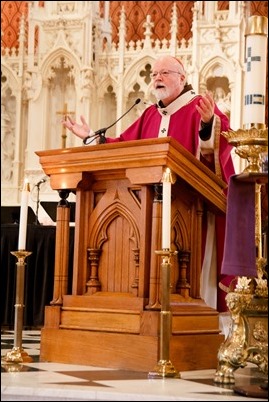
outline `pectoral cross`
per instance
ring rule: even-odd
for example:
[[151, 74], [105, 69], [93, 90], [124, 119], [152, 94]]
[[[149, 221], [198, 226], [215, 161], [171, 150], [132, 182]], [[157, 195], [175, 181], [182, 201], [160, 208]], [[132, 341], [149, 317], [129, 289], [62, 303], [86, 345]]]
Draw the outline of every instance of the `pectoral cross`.
[[[76, 113], [72, 111], [68, 111], [67, 107], [67, 103], [64, 103], [64, 106], [62, 111], [55, 112], [58, 114], [62, 115], [64, 120], [66, 120], [68, 114], [72, 114]], [[66, 128], [63, 124], [62, 127], [62, 136], [61, 134], [62, 140], [62, 148], [66, 148], [66, 140], [67, 136], [66, 132]]]

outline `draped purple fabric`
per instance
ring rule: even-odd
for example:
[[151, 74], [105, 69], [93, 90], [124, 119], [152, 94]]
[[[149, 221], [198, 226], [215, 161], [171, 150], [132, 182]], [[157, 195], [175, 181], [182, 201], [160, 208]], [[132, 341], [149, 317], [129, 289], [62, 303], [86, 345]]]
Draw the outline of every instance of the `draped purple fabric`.
[[231, 175], [229, 182], [227, 200], [226, 229], [225, 233], [224, 254], [221, 270], [221, 273], [226, 275], [243, 276], [248, 276], [253, 277], [257, 276], [256, 263], [255, 232], [255, 183], [251, 182], [241, 181], [236, 178], [237, 175]]

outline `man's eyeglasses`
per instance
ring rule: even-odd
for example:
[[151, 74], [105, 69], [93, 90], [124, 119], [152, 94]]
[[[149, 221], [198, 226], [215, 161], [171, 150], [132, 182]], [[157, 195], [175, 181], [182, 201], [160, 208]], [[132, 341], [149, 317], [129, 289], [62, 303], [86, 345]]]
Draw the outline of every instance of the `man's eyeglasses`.
[[158, 72], [154, 72], [150, 74], [150, 76], [153, 80], [154, 79], [157, 77], [158, 73], [159, 75], [164, 77], [164, 78], [168, 76], [173, 73], [178, 74], [180, 75], [181, 73], [176, 71], [170, 70], [162, 70]]

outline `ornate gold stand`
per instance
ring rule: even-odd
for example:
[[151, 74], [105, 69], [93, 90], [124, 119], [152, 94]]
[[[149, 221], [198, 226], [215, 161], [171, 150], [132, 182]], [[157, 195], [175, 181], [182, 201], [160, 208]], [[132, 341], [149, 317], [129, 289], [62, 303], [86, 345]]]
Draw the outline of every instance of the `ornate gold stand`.
[[262, 254], [261, 211], [261, 194], [260, 196], [261, 185], [268, 181], [268, 172], [261, 172], [260, 161], [260, 157], [261, 153], [268, 152], [268, 129], [263, 128], [259, 129], [255, 128], [248, 130], [238, 130], [237, 132], [231, 131], [227, 133], [222, 133], [228, 140], [229, 142], [237, 147], [235, 152], [248, 160], [249, 164], [240, 176], [242, 180], [254, 181], [256, 186], [255, 201], [255, 237], [256, 257], [257, 277], [253, 278], [243, 277], [237, 277], [237, 284], [234, 290], [230, 290], [226, 297], [227, 306], [231, 314], [232, 321], [229, 333], [227, 338], [221, 346], [218, 353], [218, 365], [214, 380], [215, 383], [229, 384], [235, 384], [234, 371], [240, 367], [246, 366], [247, 362], [254, 363], [264, 374], [268, 375], [268, 304], [267, 261]]
[[170, 348], [171, 326], [170, 296], [170, 273], [171, 269], [170, 258], [173, 255], [177, 254], [177, 252], [173, 252], [165, 249], [160, 251], [154, 251], [159, 255], [163, 256], [163, 260], [161, 265], [162, 273], [162, 296], [160, 318], [160, 358], [158, 362], [153, 371], [149, 372], [148, 378], [154, 378], [175, 377], [180, 378], [180, 374], [174, 367], [170, 359]]
[[17, 257], [17, 261], [16, 294], [15, 314], [14, 335], [14, 346], [11, 351], [7, 352], [5, 356], [1, 358], [1, 365], [9, 371], [19, 371], [18, 368], [15, 364], [25, 362], [31, 362], [34, 360], [22, 349], [22, 341], [23, 321], [24, 299], [25, 268], [26, 263], [25, 262], [26, 257], [33, 253], [28, 251], [22, 250], [10, 252]]
[[247, 366], [247, 362], [256, 364], [263, 373], [268, 374], [268, 289], [265, 285], [266, 279], [264, 283], [255, 278], [256, 287], [251, 279], [244, 277], [240, 277], [235, 290], [228, 293], [226, 297], [227, 305], [231, 314], [232, 323], [230, 328], [229, 335], [221, 346], [218, 353], [218, 366], [213, 382], [225, 384], [235, 384], [234, 371], [239, 368]]

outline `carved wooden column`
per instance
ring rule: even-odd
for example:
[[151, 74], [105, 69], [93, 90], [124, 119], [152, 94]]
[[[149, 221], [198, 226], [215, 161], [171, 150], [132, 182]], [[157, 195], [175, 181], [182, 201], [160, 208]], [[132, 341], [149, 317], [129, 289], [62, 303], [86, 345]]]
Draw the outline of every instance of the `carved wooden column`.
[[160, 249], [161, 241], [161, 230], [162, 224], [161, 220], [162, 214], [162, 187], [159, 185], [155, 185], [154, 188], [155, 191], [153, 203], [152, 220], [152, 231], [151, 254], [150, 282], [149, 287], [149, 302], [146, 308], [149, 309], [161, 309], [160, 292], [160, 263], [158, 263], [159, 258], [154, 251]]
[[61, 198], [57, 206], [56, 229], [55, 259], [54, 289], [53, 296], [53, 300], [49, 303], [52, 305], [63, 305], [63, 295], [67, 294], [68, 280], [69, 247], [70, 227], [70, 205], [67, 199], [69, 195], [70, 191], [68, 190], [59, 190], [59, 195]]
[[138, 296], [139, 278], [139, 272], [140, 250], [138, 249], [133, 249], [135, 265], [135, 276], [133, 284], [131, 286], [134, 291], [135, 296]]
[[198, 198], [196, 202], [196, 213], [197, 217], [196, 222], [196, 227], [194, 228], [193, 243], [195, 246], [192, 247], [192, 252], [193, 268], [190, 272], [190, 282], [192, 285], [190, 291], [190, 296], [194, 298], [200, 298], [200, 281], [202, 262], [202, 219], [204, 211], [202, 199]]
[[101, 251], [100, 249], [88, 249], [88, 258], [90, 266], [89, 271], [89, 279], [86, 285], [87, 290], [86, 293], [91, 295], [95, 293], [101, 289], [101, 284], [99, 280], [98, 270]]
[[188, 282], [187, 276], [187, 272], [189, 268], [190, 254], [190, 252], [186, 251], [182, 251], [180, 252], [179, 253], [179, 278], [177, 282], [177, 286], [176, 287], [177, 293], [186, 298], [190, 297], [190, 285]]

